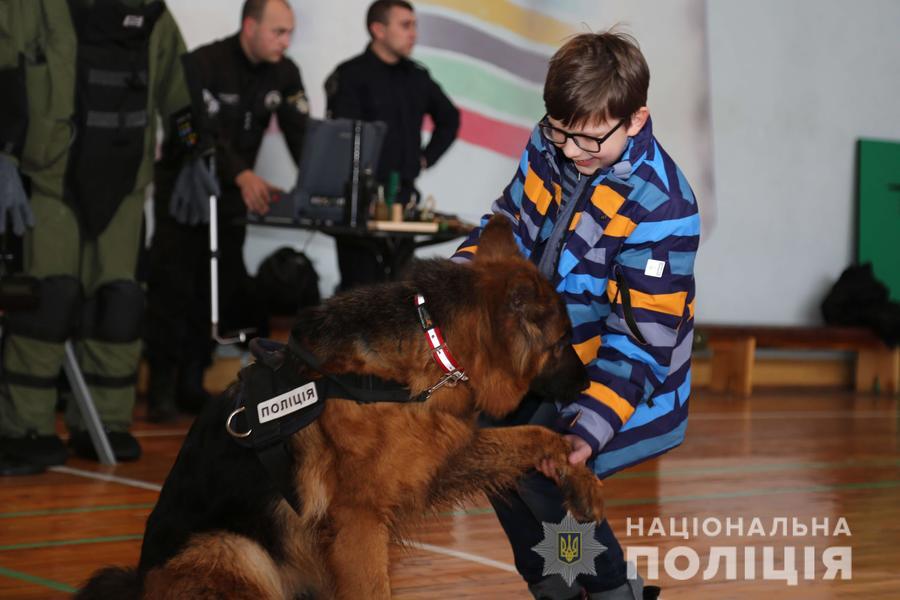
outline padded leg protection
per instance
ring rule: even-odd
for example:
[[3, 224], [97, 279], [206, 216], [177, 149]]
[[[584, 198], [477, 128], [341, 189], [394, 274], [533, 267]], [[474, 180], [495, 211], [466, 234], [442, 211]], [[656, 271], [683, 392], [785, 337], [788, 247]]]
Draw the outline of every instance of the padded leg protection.
[[101, 286], [94, 295], [85, 301], [82, 317], [82, 338], [115, 343], [127, 343], [140, 339], [141, 327], [145, 306], [144, 291], [134, 280], [117, 280]]
[[[76, 347], [83, 376], [89, 387], [95, 406], [105, 426], [111, 431], [126, 431], [131, 423], [135, 394], [134, 390], [141, 347], [140, 336], [144, 310], [144, 292], [134, 280], [117, 280], [103, 285], [85, 302], [82, 317], [82, 340]], [[75, 410], [67, 410], [66, 420], [71, 430], [83, 429], [81, 415]]]
[[54, 276], [34, 281], [38, 294], [37, 306], [29, 309], [10, 310], [7, 314], [3, 356], [3, 382], [5, 387], [0, 397], [0, 434], [20, 438], [31, 429], [41, 435], [54, 434], [54, 408], [57, 398], [56, 386], [63, 359], [63, 343], [74, 333], [82, 295], [79, 280], [69, 276]]
[[9, 334], [47, 342], [62, 343], [74, 333], [76, 318], [82, 302], [81, 284], [76, 278], [66, 275], [48, 277], [39, 281], [39, 292], [38, 306], [34, 309], [11, 311], [7, 317]]

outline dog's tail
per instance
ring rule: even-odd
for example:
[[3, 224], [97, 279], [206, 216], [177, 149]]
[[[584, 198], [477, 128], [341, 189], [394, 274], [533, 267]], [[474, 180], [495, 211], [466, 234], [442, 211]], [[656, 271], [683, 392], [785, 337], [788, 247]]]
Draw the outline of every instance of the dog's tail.
[[96, 572], [75, 596], [75, 600], [107, 600], [111, 599], [122, 600], [138, 600], [142, 593], [142, 582], [136, 568], [107, 567]]

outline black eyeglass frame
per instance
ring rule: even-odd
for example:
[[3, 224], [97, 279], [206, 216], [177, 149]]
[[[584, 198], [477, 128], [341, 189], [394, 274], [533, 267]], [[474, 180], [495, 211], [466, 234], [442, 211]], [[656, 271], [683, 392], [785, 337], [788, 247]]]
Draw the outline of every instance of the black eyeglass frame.
[[[629, 120], [628, 118], [623, 118], [609, 131], [604, 136], [597, 138], [581, 133], [571, 133], [553, 126], [548, 121], [549, 115], [545, 115], [540, 121], [538, 125], [542, 135], [546, 140], [558, 147], [563, 147], [570, 137], [577, 147], [586, 152], [593, 153], [599, 153], [603, 143], [609, 139], [619, 128]], [[559, 142], [553, 140], [546, 132], [546, 130], [557, 132], [564, 136], [563, 141]], [[595, 142], [598, 147], [595, 149], [586, 148], [579, 143], [579, 138], [583, 140], [589, 140]]]

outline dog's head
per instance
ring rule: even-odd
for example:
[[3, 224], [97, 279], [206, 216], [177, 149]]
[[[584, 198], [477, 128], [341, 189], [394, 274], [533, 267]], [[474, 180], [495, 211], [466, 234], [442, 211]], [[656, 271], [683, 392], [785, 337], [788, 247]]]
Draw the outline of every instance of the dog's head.
[[571, 326], [563, 301], [546, 278], [542, 276], [535, 265], [522, 257], [515, 243], [509, 222], [503, 216], [493, 216], [483, 231], [472, 267], [476, 273], [477, 301], [480, 306], [477, 333], [479, 351], [472, 369], [468, 369], [473, 378], [478, 408], [492, 416], [499, 417], [511, 412], [530, 388], [551, 400], [572, 402], [589, 383], [585, 367], [571, 346]]

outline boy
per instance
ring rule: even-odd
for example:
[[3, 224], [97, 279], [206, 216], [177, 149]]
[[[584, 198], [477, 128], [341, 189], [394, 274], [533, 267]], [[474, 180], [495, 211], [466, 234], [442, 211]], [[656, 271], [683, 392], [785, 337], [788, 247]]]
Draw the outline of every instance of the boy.
[[[561, 47], [551, 59], [544, 89], [546, 116], [535, 126], [512, 181], [491, 209], [511, 219], [519, 247], [554, 284], [566, 303], [573, 328], [573, 346], [588, 367], [591, 384], [576, 403], [563, 407], [526, 398], [521, 409], [501, 424], [536, 423], [560, 429], [571, 443], [570, 463], [587, 462], [601, 478], [669, 450], [682, 442], [687, 422], [694, 299], [693, 263], [699, 240], [700, 222], [695, 197], [681, 172], [655, 139], [646, 103], [650, 72], [634, 38], [620, 33], [580, 34]], [[596, 524], [595, 537], [606, 548], [595, 560], [596, 575], [581, 575], [571, 587], [560, 576], [543, 576], [544, 559], [531, 549], [543, 540], [542, 522], [558, 524], [565, 515], [552, 464], [543, 463], [536, 473], [523, 479], [515, 492], [490, 500], [513, 547], [516, 566], [536, 599], [581, 598], [582, 589], [593, 600], [655, 598], [659, 588], [644, 590], [641, 579], [627, 580], [623, 553], [607, 521]], [[478, 228], [458, 250], [453, 260], [469, 260], [477, 250]]]

